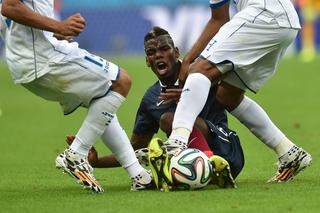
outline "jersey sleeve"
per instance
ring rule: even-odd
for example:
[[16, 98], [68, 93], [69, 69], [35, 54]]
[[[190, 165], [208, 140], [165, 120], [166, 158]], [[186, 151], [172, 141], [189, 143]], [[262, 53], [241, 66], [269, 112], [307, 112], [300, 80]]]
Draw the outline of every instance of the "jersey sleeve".
[[229, 3], [230, 0], [212, 0], [208, 1], [210, 2], [210, 7], [213, 8], [218, 8], [228, 3]]
[[136, 116], [133, 132], [138, 134], [151, 133], [157, 133], [159, 129], [159, 124], [156, 122], [155, 121], [148, 112], [147, 104], [144, 98], [143, 98], [138, 109]]

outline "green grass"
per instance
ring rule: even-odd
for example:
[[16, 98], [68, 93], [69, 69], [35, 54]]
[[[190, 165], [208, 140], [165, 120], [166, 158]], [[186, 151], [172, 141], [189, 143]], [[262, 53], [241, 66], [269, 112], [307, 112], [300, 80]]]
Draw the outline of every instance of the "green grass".
[[[320, 134], [319, 130], [320, 122], [318, 112], [320, 108], [319, 89], [320, 76], [318, 70], [320, 59], [310, 64], [302, 64], [295, 58], [283, 60], [277, 73], [257, 95], [249, 95], [263, 106], [273, 120], [290, 138], [310, 152], [314, 159], [313, 165], [291, 182], [282, 184], [268, 184], [264, 182], [274, 174], [276, 158], [275, 154], [267, 148], [236, 120], [230, 117], [230, 126], [240, 135], [245, 154], [246, 162], [245, 167], [237, 180], [238, 189], [218, 189], [212, 186], [199, 191], [163, 193], [155, 191], [130, 192], [130, 181], [124, 170], [120, 168], [110, 169], [96, 169], [95, 173], [105, 189], [105, 194], [97, 195], [84, 191], [67, 176], [62, 174], [54, 168], [54, 160], [57, 154], [65, 149], [64, 135], [76, 132], [81, 123], [86, 111], [82, 109], [69, 116], [63, 116], [58, 104], [45, 101], [33, 95], [20, 86], [14, 85], [5, 65], [0, 65], [0, 212], [96, 212], [249, 212], [319, 212], [320, 180], [319, 148]], [[136, 110], [144, 90], [156, 79], [145, 66], [143, 57], [133, 58], [114, 58], [115, 62], [120, 64], [128, 70], [134, 82], [131, 92], [119, 113], [120, 120], [127, 133], [131, 134]], [[109, 152], [98, 142], [99, 153], [105, 154]]]

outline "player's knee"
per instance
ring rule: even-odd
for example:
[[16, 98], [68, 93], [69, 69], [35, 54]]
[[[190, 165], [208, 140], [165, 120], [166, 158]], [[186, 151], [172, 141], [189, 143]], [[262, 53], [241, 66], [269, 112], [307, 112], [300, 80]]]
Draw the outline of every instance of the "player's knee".
[[120, 75], [118, 79], [118, 80], [112, 82], [112, 90], [116, 92], [117, 92], [125, 97], [126, 97], [129, 92], [129, 91], [131, 87], [132, 82], [130, 77], [127, 72], [123, 69], [121, 69]]
[[172, 128], [172, 124], [174, 115], [172, 112], [166, 112], [168, 113], [164, 113], [160, 118], [160, 124], [159, 122], [160, 129], [168, 135], [172, 134], [171, 133]]

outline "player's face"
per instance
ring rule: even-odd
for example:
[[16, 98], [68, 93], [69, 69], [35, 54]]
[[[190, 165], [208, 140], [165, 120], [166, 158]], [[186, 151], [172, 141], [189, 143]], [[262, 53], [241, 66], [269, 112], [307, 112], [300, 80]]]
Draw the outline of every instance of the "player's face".
[[177, 69], [177, 65], [179, 54], [179, 53], [178, 49], [174, 47], [170, 41], [169, 37], [165, 35], [161, 35], [154, 39], [151, 39], [145, 43], [145, 47], [146, 59], [147, 64], [157, 76], [160, 79], [164, 79], [172, 76], [176, 76], [176, 75], [179, 70]]

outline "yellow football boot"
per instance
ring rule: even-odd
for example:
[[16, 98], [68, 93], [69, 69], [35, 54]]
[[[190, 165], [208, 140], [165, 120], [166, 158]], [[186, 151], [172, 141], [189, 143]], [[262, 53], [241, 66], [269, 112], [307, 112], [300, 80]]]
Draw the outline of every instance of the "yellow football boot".
[[171, 174], [169, 170], [170, 161], [167, 153], [167, 149], [161, 145], [163, 145], [163, 144], [162, 140], [158, 138], [153, 138], [150, 142], [148, 146], [148, 158], [150, 167], [156, 186], [159, 190], [167, 192], [171, 190], [173, 185], [172, 178]]
[[213, 184], [217, 185], [222, 188], [235, 188], [237, 187], [235, 181], [232, 176], [231, 173], [231, 171], [229, 163], [223, 158], [217, 155], [214, 155], [208, 159], [211, 161], [212, 167], [212, 175], [211, 180]]

